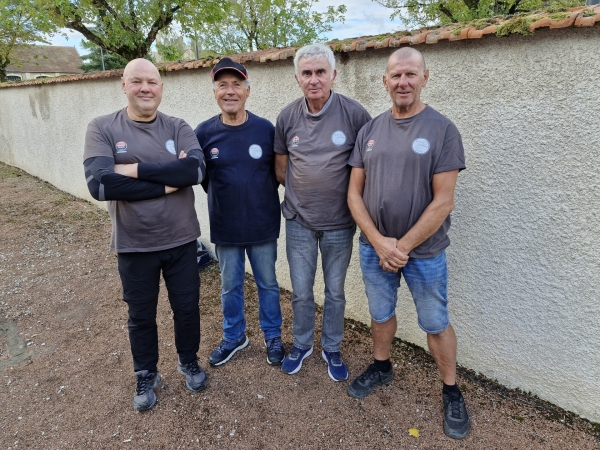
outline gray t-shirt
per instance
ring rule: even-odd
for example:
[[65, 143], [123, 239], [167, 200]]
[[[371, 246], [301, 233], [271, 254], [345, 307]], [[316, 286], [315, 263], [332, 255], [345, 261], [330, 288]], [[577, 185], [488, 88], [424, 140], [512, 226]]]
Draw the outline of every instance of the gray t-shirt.
[[[112, 224], [110, 250], [116, 252], [142, 252], [157, 251], [172, 248], [195, 240], [201, 234], [194, 206], [194, 193], [192, 187], [188, 187], [155, 199], [140, 201], [108, 201], [108, 210]], [[88, 126], [85, 140], [84, 159], [101, 156], [114, 158], [115, 164], [126, 164], [142, 162], [168, 162], [177, 159], [179, 151], [199, 148], [197, 138], [189, 125], [181, 119], [169, 116], [158, 112], [155, 121], [148, 123], [135, 122], [128, 117], [125, 108], [114, 113], [94, 118]]]
[[[427, 105], [424, 110], [412, 117], [405, 119], [395, 119], [389, 110], [378, 116], [360, 130], [349, 164], [354, 167], [363, 168], [366, 176], [363, 200], [372, 220], [382, 235], [399, 239], [413, 226], [433, 199], [432, 180], [434, 174], [459, 169], [465, 169], [464, 149], [459, 131], [451, 121]], [[427, 240], [410, 252], [409, 256], [415, 258], [427, 258], [435, 256], [444, 250], [450, 243], [447, 233], [451, 223], [449, 215], [440, 228]]]
[[347, 196], [350, 168], [347, 163], [360, 128], [371, 119], [367, 111], [357, 102], [345, 96], [332, 92], [327, 106], [317, 115], [308, 114], [304, 96], [293, 102], [283, 109], [277, 118], [274, 147], [275, 153], [289, 155], [285, 184], [285, 196], [282, 206], [283, 216], [287, 219], [294, 219], [309, 229], [323, 231], [339, 229], [353, 226], [354, 222], [347, 205]]

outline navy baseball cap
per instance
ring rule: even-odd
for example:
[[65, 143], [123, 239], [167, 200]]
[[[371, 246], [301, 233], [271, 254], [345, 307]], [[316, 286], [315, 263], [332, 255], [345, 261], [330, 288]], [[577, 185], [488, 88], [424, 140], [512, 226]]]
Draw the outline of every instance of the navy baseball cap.
[[234, 71], [240, 74], [244, 79], [248, 79], [248, 74], [246, 68], [241, 64], [233, 61], [231, 58], [225, 57], [220, 60], [211, 70], [211, 77], [214, 82], [216, 74], [220, 72], [225, 70], [229, 70]]

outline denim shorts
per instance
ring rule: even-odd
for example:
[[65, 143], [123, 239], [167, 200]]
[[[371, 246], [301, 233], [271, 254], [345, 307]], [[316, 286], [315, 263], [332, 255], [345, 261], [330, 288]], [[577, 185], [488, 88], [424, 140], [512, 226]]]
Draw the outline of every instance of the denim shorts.
[[365, 242], [361, 237], [359, 240], [360, 264], [371, 316], [375, 323], [384, 323], [394, 316], [397, 302], [397, 295], [402, 275], [410, 291], [417, 310], [419, 328], [429, 334], [438, 334], [444, 331], [449, 325], [447, 290], [448, 277], [445, 251], [434, 257], [422, 259], [409, 258], [407, 265], [396, 273], [386, 272], [379, 265], [379, 257], [373, 247]]

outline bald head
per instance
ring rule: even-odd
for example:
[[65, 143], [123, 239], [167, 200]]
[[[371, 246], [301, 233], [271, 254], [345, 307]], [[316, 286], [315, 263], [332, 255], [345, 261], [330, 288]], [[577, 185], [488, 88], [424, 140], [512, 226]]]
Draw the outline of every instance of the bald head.
[[162, 99], [163, 85], [160, 75], [156, 67], [149, 61], [141, 58], [130, 61], [125, 68], [121, 80], [122, 88], [123, 92], [127, 95], [128, 101], [127, 113], [132, 120], [141, 121], [152, 121], [156, 116], [157, 110]]
[[394, 63], [400, 60], [415, 58], [419, 59], [423, 72], [427, 71], [424, 58], [421, 52], [411, 47], [403, 47], [392, 53], [393, 54], [389, 57], [387, 65], [386, 70], [389, 70], [390, 66], [394, 65]]

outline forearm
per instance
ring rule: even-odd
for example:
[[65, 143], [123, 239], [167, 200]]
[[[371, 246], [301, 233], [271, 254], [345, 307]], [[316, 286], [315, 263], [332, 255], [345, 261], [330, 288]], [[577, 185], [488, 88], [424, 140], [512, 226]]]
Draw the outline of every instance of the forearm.
[[285, 186], [285, 180], [289, 156], [281, 154], [275, 154], [275, 172], [277, 181], [282, 185]]
[[127, 177], [117, 174], [113, 172], [113, 162], [112, 158], [104, 157], [95, 157], [87, 159], [84, 163], [85, 175], [88, 189], [93, 198], [100, 201], [116, 200], [131, 201], [135, 201], [152, 199], [160, 197], [166, 194], [166, 187], [163, 185]]
[[205, 169], [204, 160], [200, 161], [199, 159], [191, 157], [184, 158], [165, 163], [138, 163], [137, 168], [137, 178], [143, 180], [175, 187], [180, 188], [196, 185], [201, 183], [205, 175]]
[[442, 225], [445, 220], [451, 212], [453, 208], [453, 204], [441, 201], [436, 202], [434, 199], [428, 206], [414, 225], [409, 229], [407, 233], [398, 240], [397, 247], [402, 251], [408, 253], [420, 245], [432, 236]]

